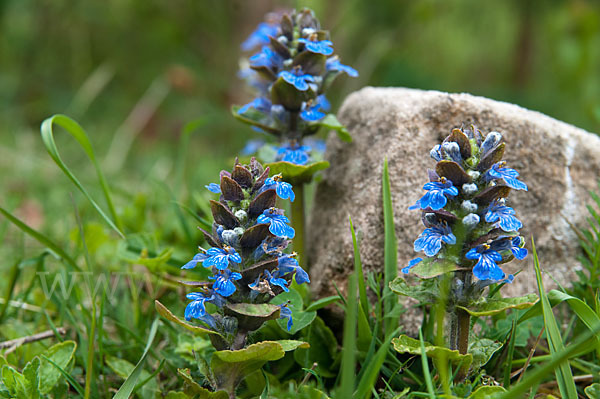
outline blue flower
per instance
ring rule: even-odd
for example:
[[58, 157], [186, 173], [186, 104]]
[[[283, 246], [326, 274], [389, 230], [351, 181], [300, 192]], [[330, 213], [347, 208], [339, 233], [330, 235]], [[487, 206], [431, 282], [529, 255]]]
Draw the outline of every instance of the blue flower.
[[292, 317], [292, 313], [291, 309], [288, 308], [287, 303], [286, 304], [278, 305], [281, 309], [280, 314], [280, 319], [288, 318], [287, 328], [289, 332], [290, 331], [293, 324]]
[[505, 279], [505, 274], [502, 270], [496, 263], [503, 260], [501, 254], [490, 248], [490, 246], [486, 244], [480, 245], [468, 251], [465, 256], [468, 259], [479, 260], [473, 269], [474, 276], [481, 280], [490, 280], [499, 281]]
[[503, 179], [506, 185], [511, 188], [517, 190], [523, 190], [527, 191], [528, 189], [527, 185], [523, 182], [519, 181], [517, 178], [520, 174], [515, 170], [510, 168], [506, 168], [503, 166], [507, 163], [504, 160], [495, 164], [486, 172], [485, 177], [486, 181], [490, 181], [496, 179]]
[[288, 162], [299, 165], [305, 165], [309, 159], [309, 155], [310, 147], [306, 146], [300, 146], [296, 145], [294, 146], [288, 145], [284, 145], [279, 148], [277, 152], [277, 159], [281, 161]]
[[261, 112], [266, 113], [270, 112], [271, 106], [271, 101], [265, 98], [259, 97], [246, 104], [238, 109], [237, 113], [241, 115], [247, 112], [251, 107]]
[[269, 230], [274, 236], [281, 237], [292, 238], [295, 236], [295, 232], [293, 228], [286, 223], [290, 223], [289, 219], [285, 216], [276, 212], [279, 211], [275, 208], [266, 209], [262, 214], [258, 216], [257, 221], [258, 224], [269, 224]]
[[343, 72], [352, 77], [358, 77], [358, 72], [353, 68], [349, 66], [341, 64], [338, 58], [336, 57], [331, 57], [333, 58], [329, 58], [326, 62], [326, 68], [328, 71]]
[[186, 297], [192, 301], [187, 306], [185, 310], [185, 319], [189, 321], [192, 318], [200, 318], [206, 315], [205, 302], [210, 302], [215, 299], [214, 295], [207, 296], [203, 293], [197, 292], [190, 292]]
[[278, 25], [261, 22], [258, 26], [250, 35], [241, 45], [242, 51], [249, 51], [259, 46], [264, 45], [269, 43], [269, 36], [276, 36], [278, 32]]
[[498, 252], [501, 251], [506, 251], [510, 250], [516, 259], [523, 260], [528, 254], [527, 249], [523, 248], [524, 242], [523, 238], [520, 235], [515, 237], [501, 237], [490, 244], [490, 248]]
[[305, 44], [305, 49], [311, 52], [326, 55], [331, 55], [334, 51], [332, 47], [333, 43], [328, 40], [316, 41], [312, 41], [304, 38], [300, 38], [297, 42]]
[[212, 247], [205, 252], [207, 256], [202, 262], [204, 267], [208, 268], [213, 266], [220, 270], [224, 270], [229, 266], [230, 262], [237, 263], [243, 262], [240, 256], [233, 247], [225, 246], [225, 250], [217, 247]]
[[291, 184], [281, 181], [281, 174], [276, 175], [272, 177], [274, 178], [268, 177], [265, 181], [259, 192], [262, 192], [271, 189], [275, 189], [278, 196], [282, 199], [287, 199], [289, 198], [292, 203], [294, 201], [295, 197]]
[[235, 284], [233, 282], [241, 279], [242, 277], [240, 273], [229, 271], [231, 270], [225, 270], [221, 273], [220, 273], [214, 277], [207, 277], [210, 279], [215, 281], [212, 287], [214, 291], [223, 297], [228, 297], [232, 295], [236, 290]]
[[292, 85], [297, 89], [301, 91], [305, 91], [309, 89], [309, 83], [314, 82], [314, 76], [307, 74], [297, 74], [287, 71], [281, 71], [278, 76], [284, 79], [288, 83]]
[[249, 62], [252, 67], [259, 67], [274, 68], [281, 67], [283, 63], [283, 58], [277, 53], [272, 50], [268, 46], [264, 46], [260, 52], [254, 55], [249, 58]]
[[297, 259], [295, 259], [294, 255], [285, 255], [278, 258], [278, 275], [282, 276], [291, 273], [295, 272], [295, 280], [297, 284], [310, 283], [309, 275], [303, 268], [299, 266]]
[[221, 193], [221, 190], [220, 185], [219, 185], [215, 183], [210, 183], [209, 185], [205, 185], [206, 188], [210, 191], [217, 194]]
[[507, 232], [515, 231], [519, 230], [522, 226], [522, 222], [518, 220], [515, 216], [515, 212], [513, 208], [506, 206], [500, 201], [493, 201], [487, 209], [485, 216], [485, 221], [489, 223], [494, 223], [504, 231]]
[[201, 252], [195, 255], [192, 260], [188, 262], [180, 268], [183, 269], [191, 269], [195, 267], [196, 267], [197, 263], [202, 262], [210, 257], [206, 254], [206, 252], [201, 248], [200, 247]]
[[240, 154], [244, 156], [248, 156], [256, 153], [262, 147], [266, 144], [265, 140], [259, 139], [252, 139], [254, 140], [249, 140], [244, 147], [240, 152]]
[[331, 109], [331, 105], [330, 103], [324, 94], [320, 94], [322, 95], [317, 96], [316, 100], [316, 104], [318, 104], [324, 111], [328, 111]]
[[406, 274], [410, 272], [408, 271], [423, 260], [422, 258], [418, 257], [419, 258], [415, 258], [410, 261], [409, 262], [408, 266], [405, 267], [401, 269], [402, 273], [404, 273]]
[[456, 244], [456, 238], [448, 225], [439, 225], [424, 230], [414, 242], [414, 250], [417, 252], [422, 251], [429, 257], [436, 255], [440, 250], [442, 246], [442, 241], [448, 244], [452, 245]]
[[447, 196], [455, 197], [454, 196], [458, 195], [458, 189], [452, 185], [451, 181], [442, 177], [439, 182], [428, 182], [422, 188], [429, 191], [420, 199], [413, 206], [409, 207], [410, 210], [431, 208], [433, 210], [438, 210], [443, 208], [447, 203]]
[[261, 244], [257, 247], [254, 253], [254, 259], [259, 260], [263, 255], [267, 254], [271, 255], [276, 254], [280, 254], [287, 246], [290, 242], [284, 237], [277, 237], [269, 236], [263, 240]]
[[315, 122], [321, 120], [327, 115], [319, 110], [321, 109], [320, 105], [306, 106], [305, 102], [300, 113], [300, 117], [304, 120], [308, 122]]
[[272, 275], [269, 271], [265, 270], [264, 272], [266, 279], [269, 283], [270, 285], [274, 286], [278, 286], [282, 288], [285, 292], [289, 292], [289, 288], [287, 286], [288, 284], [286, 280]]

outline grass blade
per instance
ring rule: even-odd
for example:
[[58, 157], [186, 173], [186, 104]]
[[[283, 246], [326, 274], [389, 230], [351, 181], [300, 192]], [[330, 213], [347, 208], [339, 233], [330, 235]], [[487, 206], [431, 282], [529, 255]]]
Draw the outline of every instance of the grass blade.
[[43, 244], [76, 270], [81, 271], [79, 267], [71, 257], [60, 247], [46, 236], [30, 227], [7, 211], [4, 208], [0, 207], [0, 211], [7, 219], [24, 232]]
[[136, 386], [137, 381], [140, 376], [143, 369], [144, 363], [153, 342], [157, 331], [159, 320], [160, 319], [156, 318], [153, 323], [151, 327], [148, 339], [142, 356], [133, 370], [121, 386], [118, 391], [112, 399], [125, 399], [129, 398], [129, 397]]
[[369, 311], [368, 298], [367, 298], [364, 275], [363, 271], [362, 264], [358, 242], [353, 225], [351, 218], [349, 218], [350, 225], [352, 236], [354, 252], [354, 263], [357, 281], [358, 285], [359, 295], [360, 304], [365, 315], [368, 315]]
[[362, 375], [358, 384], [357, 390], [355, 392], [353, 398], [358, 399], [369, 399], [371, 396], [373, 388], [389, 350], [392, 337], [398, 335], [400, 331], [400, 328], [398, 328], [385, 338], [384, 343], [379, 348], [373, 357], [369, 360], [364, 362], [367, 366], [361, 371]]
[[357, 351], [356, 342], [357, 314], [357, 303], [356, 292], [357, 290], [356, 273], [352, 273], [349, 277], [348, 282], [348, 297], [345, 315], [343, 337], [343, 343], [341, 367], [341, 384], [338, 393], [340, 398], [351, 398], [354, 391], [355, 382], [356, 356]]
[[[542, 279], [539, 262], [534, 241], [532, 238], [532, 250], [534, 258], [534, 264], [540, 299], [549, 346], [552, 357], [558, 356], [558, 353], [563, 352], [565, 348], [548, 298], [544, 289]], [[572, 372], [568, 363], [561, 363], [559, 367], [555, 370], [555, 373], [562, 398], [577, 398], [577, 390], [574, 382]]]
[[390, 291], [389, 284], [397, 277], [397, 239], [395, 233], [390, 183], [387, 159], [386, 159], [383, 166], [382, 189], [384, 221], [384, 233], [385, 237], [384, 246], [384, 286], [383, 290], [384, 314], [388, 320], [384, 325], [384, 336], [388, 336], [399, 324], [399, 318], [395, 313], [395, 307], [397, 303], [397, 296]]
[[419, 336], [421, 351], [421, 357], [423, 372], [427, 387], [430, 398], [433, 399], [436, 397], [431, 377], [427, 358], [425, 348], [423, 336], [421, 329], [419, 329]]
[[[96, 160], [92, 146], [87, 134], [77, 122], [66, 116], [58, 114], [44, 120], [41, 126], [41, 133], [42, 139], [50, 156], [54, 161], [67, 176], [84, 195], [110, 227], [114, 230], [124, 239], [124, 235], [118, 226], [120, 223], [113, 204], [109, 188], [105, 178]], [[60, 156], [54, 138], [54, 133], [53, 129], [54, 125], [60, 126], [78, 142], [92, 163], [96, 171], [98, 179], [111, 215], [112, 219], [104, 212], [66, 165]]]

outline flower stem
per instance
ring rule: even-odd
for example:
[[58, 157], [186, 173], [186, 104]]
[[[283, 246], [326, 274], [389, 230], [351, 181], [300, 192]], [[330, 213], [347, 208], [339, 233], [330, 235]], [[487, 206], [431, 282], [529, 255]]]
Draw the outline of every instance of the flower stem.
[[306, 267], [304, 254], [305, 236], [305, 206], [304, 184], [299, 184], [294, 186], [295, 195], [296, 195], [295, 201], [291, 203], [291, 224], [295, 231], [295, 236], [293, 240], [293, 248], [297, 255], [297, 260], [302, 267]]

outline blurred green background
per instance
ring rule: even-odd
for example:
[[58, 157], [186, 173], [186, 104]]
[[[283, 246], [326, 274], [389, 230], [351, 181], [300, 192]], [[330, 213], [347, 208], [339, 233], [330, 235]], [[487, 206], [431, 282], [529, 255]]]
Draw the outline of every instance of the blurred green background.
[[[188, 202], [189, 193], [214, 180], [216, 171], [228, 165], [247, 139], [258, 136], [229, 116], [229, 106], [246, 102], [251, 97], [236, 74], [242, 54], [238, 46], [268, 11], [305, 6], [313, 8], [330, 34], [342, 61], [360, 71], [359, 79], [339, 78], [330, 99], [337, 108], [345, 95], [364, 86], [401, 86], [457, 92], [467, 92], [522, 105], [592, 131], [600, 131], [600, 2], [548, 0], [529, 1], [431, 0], [270, 1], [182, 0], [0, 0], [0, 203], [35, 227], [59, 236], [74, 227], [72, 205], [66, 192], [76, 191], [45, 152], [38, 133], [41, 121], [54, 113], [64, 113], [79, 121], [88, 132], [115, 194], [120, 212], [133, 201], [147, 201], [157, 212], [148, 218], [158, 227], [168, 217], [160, 211], [171, 198], [168, 186], [180, 202]], [[59, 134], [57, 139], [61, 154], [96, 198], [100, 198], [93, 169], [72, 138]], [[180, 131], [185, 124], [202, 117], [204, 123], [192, 133], [189, 145], [180, 146]], [[0, 223], [0, 234], [8, 228], [5, 220]], [[77, 202], [84, 197], [75, 192]]]

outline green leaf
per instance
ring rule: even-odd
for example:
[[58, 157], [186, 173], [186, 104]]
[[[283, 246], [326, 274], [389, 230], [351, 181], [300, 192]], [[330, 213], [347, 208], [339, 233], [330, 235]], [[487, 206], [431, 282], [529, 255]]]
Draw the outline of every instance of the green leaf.
[[[559, 330], [547, 296], [544, 289], [539, 262], [533, 239], [532, 240], [532, 250], [534, 257], [534, 264], [536, 276], [544, 320], [546, 328], [546, 335], [548, 339], [549, 347], [551, 355], [555, 356], [559, 353], [565, 350], [561, 335]], [[563, 398], [577, 398], [577, 392], [570, 366], [568, 363], [561, 363], [559, 367], [555, 370], [560, 393]]]
[[425, 258], [415, 266], [410, 269], [410, 273], [424, 279], [428, 279], [459, 270], [461, 269], [456, 263], [452, 261], [447, 259], [433, 258]]
[[398, 262], [397, 264], [398, 249], [393, 212], [393, 208], [387, 158], [386, 158], [383, 165], [382, 182], [383, 215], [384, 225], [384, 275], [383, 298], [383, 309], [387, 320], [384, 321], [384, 336], [388, 336], [399, 325], [399, 315], [395, 315], [395, 309], [398, 304], [398, 298], [391, 294], [389, 285], [397, 276]]
[[128, 399], [136, 385], [137, 381], [142, 373], [144, 364], [148, 353], [151, 346], [154, 340], [157, 331], [159, 320], [157, 317], [152, 324], [146, 346], [142, 355], [140, 359], [135, 367], [121, 386], [113, 398], [114, 399]]
[[293, 321], [290, 331], [287, 330], [287, 319], [278, 319], [277, 323], [282, 330], [292, 335], [301, 330], [312, 323], [316, 316], [316, 311], [303, 311], [303, 301], [301, 295], [293, 289], [288, 292], [282, 293], [272, 299], [270, 303], [276, 305], [280, 305], [289, 301], [288, 307], [292, 311]]
[[155, 307], [157, 311], [162, 317], [179, 325], [196, 334], [210, 334], [221, 335], [217, 332], [200, 326], [196, 326], [189, 324], [185, 321], [172, 314], [164, 305], [157, 300], [155, 300]]
[[36, 356], [24, 367], [23, 371], [23, 375], [25, 379], [25, 392], [28, 399], [36, 399], [40, 398], [39, 386], [40, 380], [38, 372], [40, 365], [40, 359]]
[[[171, 391], [166, 394], [165, 399], [189, 399], [192, 398], [183, 392], [179, 392]], [[227, 398], [227, 397], [228, 396], [224, 397]]]
[[2, 380], [4, 385], [7, 389], [12, 397], [20, 399], [28, 399], [26, 395], [26, 381], [24, 376], [20, 373], [8, 365], [4, 365], [2, 368]]
[[263, 166], [270, 168], [271, 175], [281, 173], [283, 180], [293, 185], [308, 183], [312, 180], [313, 176], [319, 171], [326, 169], [330, 166], [329, 162], [323, 161], [316, 162], [306, 165], [299, 165], [288, 162], [278, 161], [279, 162], [268, 163]]
[[260, 304], [238, 303], [225, 305], [224, 310], [226, 315], [235, 317], [238, 321], [238, 326], [247, 331], [254, 331], [258, 329], [266, 322], [270, 320], [278, 319], [280, 315], [280, 307], [273, 304]]
[[349, 220], [353, 243], [354, 261], [354, 268], [356, 273], [359, 293], [359, 301], [363, 312], [366, 316], [369, 312], [369, 303], [366, 291], [365, 281], [361, 258], [360, 253], [359, 242], [357, 237], [355, 231], [351, 218], [349, 216]]
[[308, 369], [312, 368], [314, 363], [318, 364], [316, 372], [325, 377], [331, 377], [335, 376], [332, 369], [338, 353], [337, 348], [338, 344], [332, 331], [325, 324], [321, 318], [316, 317], [307, 329], [303, 331], [302, 338], [310, 344], [310, 348], [306, 349], [300, 348], [294, 352], [294, 357], [301, 366]]
[[[40, 392], [43, 394], [47, 394], [51, 392], [54, 387], [59, 381], [63, 374], [57, 369], [56, 365], [63, 369], [67, 369], [72, 364], [77, 346], [75, 342], [69, 340], [56, 344], [49, 348], [44, 352], [45, 358], [42, 359], [39, 371], [40, 379]], [[56, 364], [55, 365], [51, 364], [47, 359], [49, 359]]]
[[222, 389], [230, 393], [235, 391], [235, 389], [244, 378], [251, 373], [259, 369], [268, 361], [278, 360], [284, 356], [285, 352], [281, 344], [271, 341], [265, 341], [251, 345], [244, 349], [231, 351], [233, 350], [216, 351], [213, 355], [211, 363], [212, 371], [215, 377], [218, 389]]
[[403, 277], [398, 277], [390, 283], [391, 290], [396, 294], [414, 298], [415, 299], [422, 303], [435, 303], [439, 295], [439, 289], [437, 285], [437, 281], [434, 279], [428, 279], [421, 281], [416, 285], [409, 285]]
[[[70, 118], [64, 115], [55, 115], [45, 120], [44, 120], [41, 126], [41, 133], [42, 139], [50, 156], [59, 167], [84, 195], [109, 226], [119, 234], [123, 238], [125, 237], [119, 227], [119, 220], [114, 207], [108, 185], [104, 176], [96, 160], [94, 151], [87, 134], [77, 122]], [[60, 126], [77, 141], [88, 157], [96, 171], [98, 179], [111, 215], [112, 219], [107, 215], [104, 212], [66, 165], [60, 156], [54, 138], [54, 133], [53, 129], [54, 125]]]
[[586, 395], [589, 399], [600, 399], [600, 383], [593, 383], [585, 388], [584, 391]]
[[532, 293], [522, 297], [508, 298], [501, 298], [497, 299], [491, 298], [483, 298], [469, 307], [457, 306], [466, 311], [473, 316], [479, 316], [477, 317], [495, 315], [510, 309], [526, 309], [532, 307], [538, 300], [537, 295]]
[[299, 348], [303, 348], [305, 349], [310, 347], [310, 346], [307, 342], [296, 340], [279, 340], [277, 341], [273, 341], [280, 344], [285, 352], [291, 351], [295, 350]]
[[[433, 359], [446, 359], [452, 362], [452, 364], [458, 365], [462, 365], [462, 368], [468, 368], [473, 362], [473, 355], [470, 353], [463, 355], [458, 352], [458, 350], [451, 350], [447, 348], [433, 345], [427, 342], [424, 342], [426, 356]], [[392, 344], [395, 350], [400, 353], [407, 353], [415, 355], [421, 355], [421, 345], [420, 341], [409, 337], [405, 335], [400, 335], [400, 337], [392, 339]]]
[[228, 399], [229, 395], [224, 391], [212, 392], [202, 387], [197, 383], [193, 379], [190, 373], [190, 369], [178, 369], [178, 373], [184, 380], [186, 385], [184, 391], [189, 397], [197, 398], [212, 399]]
[[490, 360], [494, 353], [498, 351], [502, 347], [501, 343], [489, 339], [483, 338], [472, 337], [471, 336], [470, 340], [468, 352], [473, 356], [473, 361], [472, 365], [473, 369], [477, 370], [486, 364]]
[[474, 391], [467, 399], [492, 399], [497, 393], [508, 392], [503, 387], [499, 386], [481, 386]]
[[321, 298], [316, 301], [311, 303], [305, 310], [309, 312], [314, 311], [316, 311], [329, 305], [340, 301], [340, 297], [337, 295], [333, 296], [332, 296]]
[[352, 138], [345, 126], [338, 121], [337, 117], [333, 114], [327, 114], [324, 118], [317, 122], [315, 122], [309, 124], [330, 129], [335, 130], [338, 136], [342, 141], [347, 142], [352, 142]]

